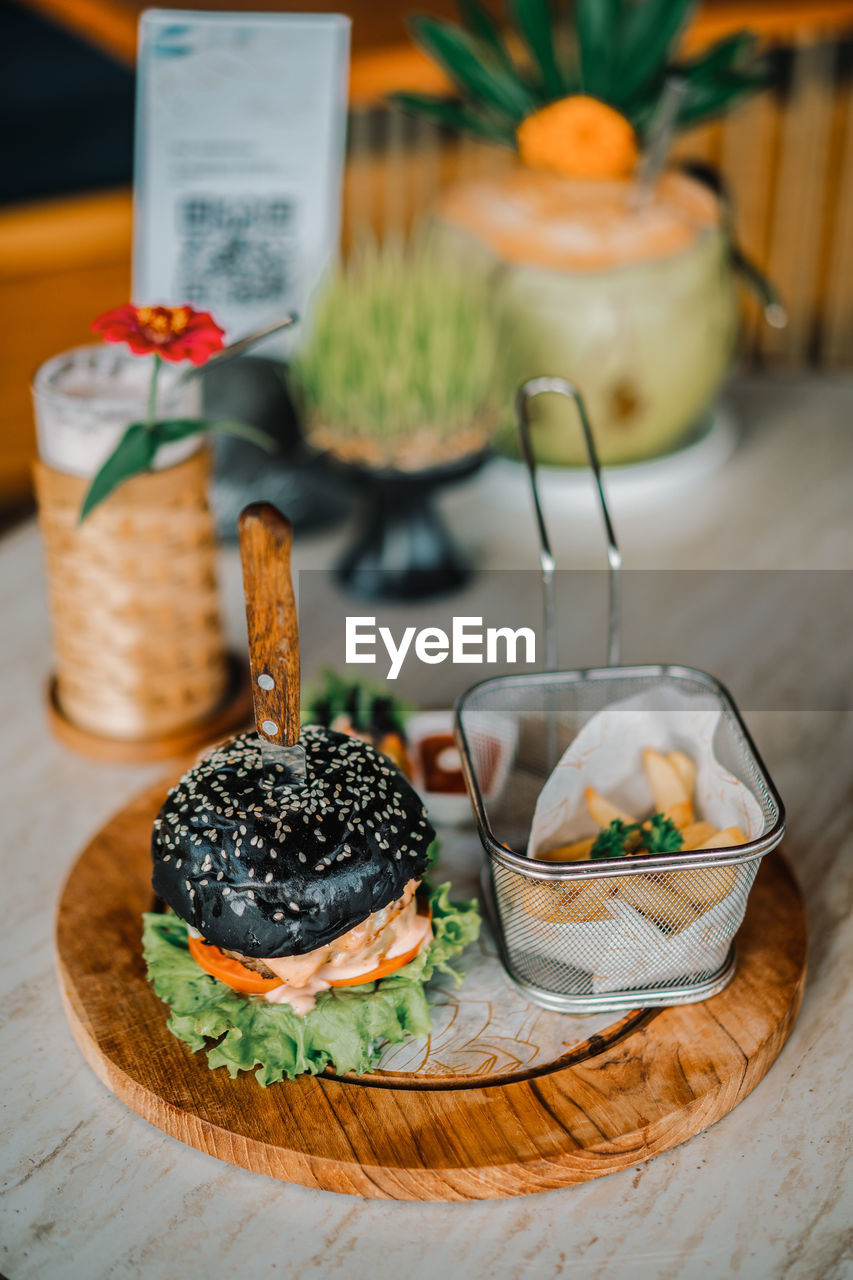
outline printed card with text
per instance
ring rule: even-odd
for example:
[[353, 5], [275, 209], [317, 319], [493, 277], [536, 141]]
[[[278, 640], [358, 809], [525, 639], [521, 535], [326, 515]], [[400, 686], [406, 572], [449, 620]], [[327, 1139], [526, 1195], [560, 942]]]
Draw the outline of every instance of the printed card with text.
[[137, 303], [188, 304], [213, 312], [232, 341], [294, 310], [304, 316], [309, 297], [339, 246], [341, 185], [346, 126], [350, 20], [340, 15], [253, 14], [150, 10], [141, 18], [138, 67], [133, 296]]

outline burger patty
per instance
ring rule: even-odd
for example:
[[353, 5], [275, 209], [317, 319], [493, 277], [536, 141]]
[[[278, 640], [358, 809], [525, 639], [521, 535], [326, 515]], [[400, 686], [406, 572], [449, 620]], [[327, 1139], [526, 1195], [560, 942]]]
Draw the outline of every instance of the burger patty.
[[403, 895], [326, 945], [304, 954], [275, 959], [276, 972], [272, 970], [265, 960], [246, 956], [236, 951], [223, 949], [224, 954], [240, 962], [247, 968], [266, 978], [278, 978], [287, 986], [302, 987], [317, 970], [343, 956], [351, 956], [375, 943], [379, 936], [410, 903], [419, 886], [419, 881], [412, 879], [406, 884]]
[[245, 956], [235, 951], [222, 948], [222, 953], [228, 957], [240, 962], [246, 968], [256, 973], [265, 978], [273, 978], [275, 975], [268, 969], [263, 960]]

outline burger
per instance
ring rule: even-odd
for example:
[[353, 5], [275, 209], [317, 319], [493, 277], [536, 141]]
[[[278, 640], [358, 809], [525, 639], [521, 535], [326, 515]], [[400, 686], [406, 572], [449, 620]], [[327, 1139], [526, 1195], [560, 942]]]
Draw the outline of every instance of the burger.
[[186, 773], [169, 794], [153, 825], [153, 890], [167, 910], [145, 915], [144, 950], [153, 989], [171, 1007], [170, 1030], [194, 1050], [206, 1048], [210, 1067], [226, 1066], [231, 1074], [254, 1069], [261, 1085], [332, 1066], [339, 1073], [364, 1071], [376, 1063], [384, 1044], [430, 1033], [430, 1012], [424, 986], [438, 970], [451, 970], [448, 961], [478, 935], [479, 919], [475, 903], [451, 903], [447, 885], [433, 886], [424, 874], [436, 851], [435, 834], [418, 795], [391, 761], [363, 739], [309, 724], [299, 734], [306, 758], [306, 781], [299, 783], [271, 762], [254, 732], [219, 746]]

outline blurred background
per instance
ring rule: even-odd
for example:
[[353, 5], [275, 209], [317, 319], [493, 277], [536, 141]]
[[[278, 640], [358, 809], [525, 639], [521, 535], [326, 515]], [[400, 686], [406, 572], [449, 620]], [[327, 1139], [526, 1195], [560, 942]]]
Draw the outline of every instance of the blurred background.
[[[34, 440], [28, 380], [39, 363], [57, 351], [88, 340], [91, 316], [129, 296], [135, 46], [140, 0], [1, 0], [0, 45], [4, 51], [2, 129], [7, 160], [0, 171], [0, 302], [4, 330], [0, 350], [0, 515], [5, 523], [30, 507]], [[722, 119], [678, 137], [676, 156], [710, 162], [721, 170], [732, 190], [740, 245], [772, 278], [789, 307], [790, 323], [780, 332], [760, 324], [756, 305], [744, 296], [739, 361], [781, 372], [810, 366], [833, 371], [853, 364], [853, 7], [849, 0], [706, 0], [695, 9], [686, 46], [692, 52], [736, 29], [751, 27], [770, 47], [777, 71], [774, 88], [749, 100]], [[344, 195], [344, 252], [366, 236], [382, 237], [410, 227], [441, 191], [463, 176], [492, 175], [513, 162], [509, 152], [457, 136], [387, 104], [386, 94], [403, 88], [439, 94], [448, 88], [439, 69], [412, 44], [405, 27], [412, 0], [352, 0], [348, 4], [261, 3], [252, 9], [345, 12], [353, 19], [349, 130]], [[421, 7], [444, 17], [455, 12], [448, 0], [431, 0]], [[205, 9], [230, 7], [204, 0]]]

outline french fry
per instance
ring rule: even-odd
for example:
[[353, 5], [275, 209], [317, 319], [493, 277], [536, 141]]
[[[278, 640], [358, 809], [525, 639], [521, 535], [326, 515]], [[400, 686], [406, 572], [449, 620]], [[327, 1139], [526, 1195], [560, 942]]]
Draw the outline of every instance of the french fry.
[[515, 906], [531, 918], [547, 923], [562, 924], [569, 922], [583, 923], [608, 919], [609, 915], [606, 905], [607, 892], [596, 888], [595, 884], [582, 885], [542, 881], [533, 886], [525, 886], [524, 891], [516, 896]]
[[728, 865], [712, 868], [698, 868], [694, 870], [677, 871], [670, 874], [667, 881], [668, 886], [686, 895], [702, 914], [723, 900], [734, 888], [737, 870], [734, 866]]
[[694, 814], [692, 804], [688, 801], [670, 806], [664, 811], [666, 816], [672, 821], [676, 828], [680, 830], [692, 824], [694, 818]]
[[634, 907], [649, 919], [673, 932], [679, 932], [694, 922], [700, 915], [692, 903], [671, 890], [664, 882], [640, 875], [630, 875], [620, 878], [616, 892], [618, 896]]
[[695, 849], [705, 841], [717, 833], [712, 823], [705, 821], [696, 821], [681, 829], [681, 833], [683, 841], [683, 850]]
[[662, 812], [679, 828], [690, 825], [694, 819], [692, 802], [679, 772], [667, 758], [650, 747], [643, 751], [643, 765], [653, 795], [655, 809]]
[[665, 812], [671, 807], [689, 800], [689, 796], [680, 773], [668, 758], [652, 748], [646, 748], [643, 752], [643, 767], [653, 795], [656, 811]]
[[627, 824], [634, 824], [636, 819], [620, 809], [607, 800], [593, 787], [587, 787], [585, 791], [585, 800], [587, 809], [592, 820], [602, 829], [606, 829], [613, 820], [620, 820]]
[[[710, 868], [699, 868], [674, 872], [668, 877], [668, 885], [686, 895], [702, 914], [723, 900], [733, 890], [737, 877], [737, 867], [728, 865]], [[713, 832], [705, 840], [691, 846], [692, 851], [726, 848], [746, 843], [746, 837], [740, 828], [735, 826]]]
[[747, 837], [738, 826], [732, 826], [725, 829], [717, 831], [702, 843], [693, 847], [696, 849], [716, 849], [732, 847], [746, 843]]
[[668, 754], [667, 758], [679, 775], [687, 792], [688, 798], [692, 800], [694, 791], [697, 770], [695, 763], [686, 753], [679, 751], [673, 751]]
[[610, 919], [610, 913], [606, 905], [607, 891], [593, 883], [586, 886], [566, 904], [560, 920], [576, 923], [587, 923]]
[[[607, 900], [617, 896], [659, 926], [673, 933], [682, 932], [731, 893], [737, 882], [737, 868], [731, 865], [619, 877], [602, 884], [541, 886], [535, 898], [526, 900], [524, 909], [536, 918], [557, 923], [603, 921], [612, 917]], [[722, 849], [743, 844], [748, 838], [736, 825], [718, 831], [711, 822], [694, 819], [693, 798], [697, 772], [695, 763], [685, 752], [675, 751], [665, 754], [648, 747], [643, 752], [643, 767], [652, 793], [655, 811], [663, 813], [682, 832], [682, 851]], [[598, 827], [605, 830], [615, 819], [632, 826], [638, 821], [590, 786], [585, 789], [585, 803], [590, 816]], [[556, 862], [589, 859], [595, 839], [590, 837], [561, 845], [536, 856], [542, 860]]]
[[536, 855], [537, 859], [551, 862], [583, 860], [588, 859], [596, 837], [590, 837], [585, 839], [575, 841], [555, 848], [546, 852], [541, 852]]

